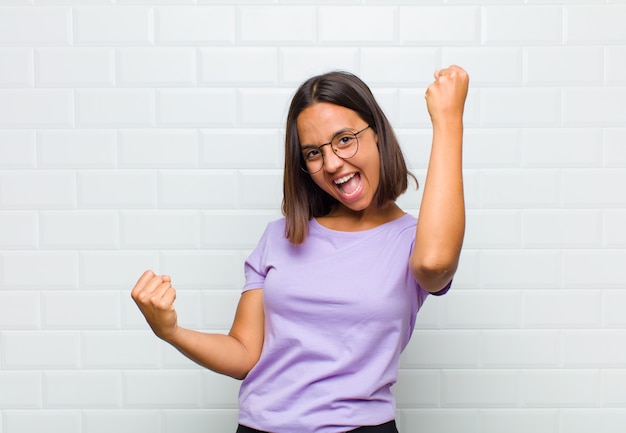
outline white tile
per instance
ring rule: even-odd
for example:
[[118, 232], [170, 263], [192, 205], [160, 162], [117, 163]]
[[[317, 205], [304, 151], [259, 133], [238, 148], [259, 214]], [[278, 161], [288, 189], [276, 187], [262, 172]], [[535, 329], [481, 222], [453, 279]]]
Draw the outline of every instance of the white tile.
[[464, 247], [469, 248], [519, 248], [522, 242], [521, 235], [521, 230], [520, 215], [518, 211], [471, 210], [466, 211], [466, 227], [464, 241]]
[[520, 383], [517, 371], [495, 371], [481, 370], [473, 371], [453, 370], [442, 372], [443, 382], [443, 404], [450, 407], [513, 407], [517, 405], [519, 400], [518, 396]]
[[235, 43], [236, 37], [236, 8], [232, 6], [202, 6], [194, 5], [190, 7], [182, 6], [160, 6], [155, 9], [155, 23], [156, 41], [165, 44], [199, 44], [210, 43], [231, 45]]
[[562, 37], [562, 8], [556, 5], [534, 6], [502, 6], [486, 6], [482, 7], [481, 27], [482, 31], [482, 42], [486, 44], [508, 45], [516, 43], [520, 45], [541, 44], [560, 44]]
[[598, 167], [602, 166], [603, 149], [602, 144], [602, 130], [597, 128], [529, 128], [522, 131], [522, 155], [523, 165], [527, 167]]
[[277, 48], [263, 47], [217, 47], [215, 48], [200, 48], [199, 53], [199, 80], [201, 84], [218, 85], [223, 84], [228, 85], [249, 86], [253, 85], [268, 86], [276, 85], [278, 81], [278, 72], [279, 60]]
[[41, 408], [42, 404], [42, 382], [40, 372], [4, 371], [0, 371], [0, 405], [5, 409], [28, 409]]
[[[399, 86], [426, 86], [433, 81], [433, 73], [439, 66], [439, 51], [435, 48], [383, 47], [369, 47], [361, 49], [360, 76], [369, 86], [388, 85]], [[389, 65], [395, 65], [391, 69]]]
[[416, 330], [401, 357], [401, 368], [408, 369], [423, 369], [427, 368], [438, 369], [467, 368], [476, 368], [479, 364], [480, 354], [479, 335], [478, 331], [470, 330]]
[[0, 87], [32, 87], [34, 83], [34, 63], [32, 50], [25, 48], [0, 48], [0, 70], [3, 72], [0, 76]]
[[80, 369], [81, 356], [80, 345], [80, 337], [78, 332], [34, 331], [14, 331], [4, 333], [4, 346], [5, 352], [4, 367], [8, 369], [36, 369], [40, 368], [51, 369]]
[[3, 288], [46, 289], [72, 289], [77, 288], [78, 266], [78, 256], [72, 252], [15, 251], [4, 253], [0, 263], [3, 271], [0, 275]]
[[37, 409], [35, 410], [25, 410], [13, 411], [5, 413], [6, 424], [9, 430], [18, 432], [33, 431], [45, 431], [48, 433], [81, 433], [81, 414], [80, 410], [59, 410]]
[[347, 6], [320, 6], [318, 14], [319, 18], [318, 29], [320, 41], [327, 43], [339, 42], [348, 43], [371, 43], [376, 44], [381, 43], [386, 44], [395, 40], [395, 26], [397, 10], [395, 7], [383, 6], [367, 6], [358, 8]]
[[154, 91], [145, 89], [112, 89], [104, 90], [98, 89], [92, 90], [85, 89], [76, 91], [76, 114], [77, 124], [81, 127], [98, 127], [109, 128], [119, 126], [131, 127], [152, 126], [155, 121], [155, 96]]
[[602, 47], [574, 47], [561, 46], [557, 47], [529, 47], [524, 50], [524, 80], [527, 85], [550, 85], [559, 86], [582, 85], [597, 85], [603, 83], [604, 65], [604, 57]]
[[444, 67], [453, 64], [462, 66], [468, 73], [472, 87], [483, 86], [518, 86], [522, 84], [523, 71], [522, 66], [523, 62], [522, 49], [518, 47], [500, 47], [478, 46], [465, 47], [445, 46], [441, 48], [441, 66]]
[[316, 38], [316, 8], [312, 6], [251, 6], [247, 5], [239, 7], [239, 30], [240, 40], [245, 43], [257, 44], [262, 43], [281, 43], [285, 44], [308, 43], [314, 42]]
[[[84, 289], [107, 289], [126, 290], [130, 299], [130, 291], [145, 270], [152, 269], [158, 273], [159, 260], [158, 253], [153, 251], [135, 251], [113, 250], [111, 251], [81, 251], [79, 256], [80, 272], [80, 286]], [[110, 271], [115, 268], [115, 272]]]
[[253, 248], [260, 238], [267, 224], [271, 221], [277, 219], [280, 215], [277, 209], [275, 211], [229, 212], [213, 212], [207, 211], [202, 213], [202, 246], [212, 248]]
[[84, 367], [88, 369], [122, 369], [126, 368], [141, 369], [155, 369], [160, 367], [160, 341], [152, 332], [146, 331], [88, 331], [81, 334], [82, 355]]
[[523, 368], [527, 369], [540, 367], [553, 368], [559, 366], [559, 331], [541, 330], [534, 331], [522, 330], [485, 330], [480, 333], [480, 353], [481, 365], [487, 368]]
[[600, 211], [574, 210], [529, 210], [522, 212], [521, 221], [523, 246], [529, 248], [599, 248], [602, 244], [602, 217]]
[[550, 169], [518, 170], [495, 169], [482, 171], [479, 178], [481, 205], [487, 208], [536, 208], [557, 207], [560, 201], [561, 187], [561, 180], [559, 171]]
[[441, 399], [441, 379], [439, 370], [404, 370], [400, 369], [398, 376], [398, 382], [394, 385], [393, 390], [394, 395], [399, 403], [396, 407], [435, 407], [439, 406]]
[[310, 77], [328, 72], [334, 70], [339, 70], [348, 71], [354, 73], [358, 70], [359, 49], [355, 47], [340, 47], [326, 46], [322, 47], [314, 46], [310, 47], [279, 47], [279, 68], [281, 81], [288, 84], [299, 85]]
[[604, 166], [609, 167], [626, 167], [626, 146], [623, 145], [626, 141], [626, 129], [616, 128], [604, 129], [604, 141], [603, 145], [604, 157]]
[[525, 327], [534, 328], [593, 328], [599, 326], [601, 311], [601, 300], [599, 291], [591, 292], [584, 290], [558, 289], [560, 290], [540, 290], [526, 291], [523, 295], [523, 319]]
[[38, 248], [39, 244], [38, 214], [34, 211], [0, 211], [0, 249], [29, 249], [33, 250]]
[[[487, 328], [491, 329], [506, 328], [518, 328], [521, 323], [521, 297], [519, 292], [511, 290], [486, 291], [482, 290], [459, 290], [448, 293], [442, 300], [442, 319], [443, 327], [447, 329], [472, 329]], [[497, 304], [497, 309], [492, 308]]]
[[236, 172], [232, 170], [209, 171], [205, 170], [169, 170], [160, 172], [158, 176], [159, 192], [159, 208], [217, 208], [221, 209], [228, 208], [236, 208], [239, 203], [237, 191], [239, 187], [238, 177]]
[[580, 250], [564, 251], [562, 255], [563, 277], [563, 284], [565, 287], [586, 289], [593, 288], [624, 288], [622, 268], [626, 255], [626, 251], [622, 249], [618, 249], [612, 250], [591, 249], [587, 250]]
[[178, 248], [176, 249], [197, 248], [200, 241], [200, 216], [196, 211], [176, 210], [168, 210], [166, 211], [124, 211], [121, 215], [121, 244], [123, 248], [128, 249], [138, 248], [145, 249]]
[[199, 369], [195, 371], [129, 371], [123, 374], [124, 378], [124, 387], [125, 403], [128, 407], [141, 408], [167, 407], [172, 408], [178, 407], [195, 408], [200, 408], [201, 402], [202, 386], [201, 373]]
[[463, 433], [483, 433], [477, 429], [478, 410], [474, 409], [457, 409], [446, 407], [445, 409], [441, 408], [421, 408], [401, 409], [397, 412], [398, 416], [398, 427], [400, 431], [418, 431], [418, 429], [424, 429], [432, 433], [450, 433], [454, 432]]
[[[567, 368], [620, 368], [624, 366], [626, 362], [626, 348], [622, 343], [626, 335], [625, 331], [619, 330], [606, 330], [592, 330], [566, 331], [562, 332], [561, 353], [562, 365]], [[626, 399], [623, 399], [621, 403], [626, 403]]]
[[177, 433], [183, 431], [189, 433], [204, 433], [207, 426], [211, 426], [217, 431], [230, 431], [234, 425], [237, 425], [237, 417], [238, 411], [235, 409], [221, 409], [215, 410], [205, 409], [199, 410], [173, 409], [173, 410], [163, 410], [163, 433]]
[[48, 407], [61, 409], [99, 407], [118, 407], [121, 403], [121, 377], [119, 372], [73, 371], [65, 372], [45, 372], [44, 377], [44, 398]]
[[607, 210], [603, 212], [603, 218], [602, 222], [603, 226], [603, 245], [606, 247], [612, 247], [621, 248], [626, 247], [626, 228], [623, 223], [626, 219], [626, 211], [622, 210]]
[[482, 433], [500, 433], [505, 431], [508, 433], [525, 433], [531, 431], [537, 433], [553, 433], [557, 432], [558, 420], [558, 411], [547, 409], [532, 409], [518, 408], [516, 409], [484, 409], [480, 411], [479, 430]]
[[47, 89], [0, 89], [0, 127], [17, 128], [27, 128], [31, 127], [50, 128], [72, 127], [74, 123], [74, 102], [71, 90]]
[[212, 407], [223, 409], [230, 409], [237, 408], [237, 399], [240, 383], [240, 382], [229, 377], [218, 375], [206, 370], [202, 373], [203, 379], [202, 386], [205, 391], [206, 403]]
[[626, 5], [604, 5], [600, 7], [592, 5], [569, 5], [564, 8], [565, 34], [565, 43], [585, 44], [608, 43], [622, 43], [626, 37], [626, 29], [623, 25], [623, 18], [626, 14]]
[[[221, 292], [213, 292], [213, 289], [233, 289], [236, 296], [240, 295], [243, 272], [243, 262], [239, 254], [235, 251], [191, 251], [171, 252], [161, 252], [161, 272], [171, 276], [174, 287], [185, 290], [192, 289], [199, 289], [205, 291], [208, 302], [212, 296], [221, 296]], [[229, 320], [232, 322], [232, 316]], [[234, 310], [229, 312], [234, 313]]]
[[276, 169], [283, 167], [283, 149], [284, 134], [275, 129], [254, 129], [250, 128], [228, 129], [217, 129], [213, 128], [200, 131], [200, 150], [199, 163], [201, 167], [212, 168], [223, 168], [242, 169], [253, 168]]
[[518, 249], [502, 250], [491, 249], [481, 252], [481, 274], [483, 283], [485, 287], [497, 289], [514, 288], [520, 289], [543, 288], [555, 288], [560, 286], [560, 256], [557, 250], [522, 250]]
[[551, 88], [488, 88], [480, 89], [479, 98], [481, 126], [506, 127], [517, 127], [521, 126], [534, 127], [550, 126], [554, 127], [559, 125], [561, 117], [561, 95], [559, 90]]
[[564, 125], [569, 126], [623, 126], [623, 121], [626, 117], [626, 107], [624, 103], [626, 96], [626, 87], [585, 87], [581, 88], [567, 88], [563, 90], [562, 104], [563, 118]]
[[98, 6], [92, 7], [77, 7], [73, 9], [74, 31], [74, 37], [77, 44], [82, 45], [113, 45], [140, 44], [147, 45], [153, 43], [153, 28], [152, 9], [148, 7], [136, 6], [108, 7]]
[[621, 433], [626, 422], [626, 414], [622, 408], [593, 408], [580, 408], [564, 410], [559, 410], [559, 423], [563, 432], [574, 433], [585, 433], [596, 429], [605, 433]]
[[603, 326], [611, 328], [623, 328], [626, 323], [626, 317], [623, 313], [624, 308], [626, 305], [626, 290], [622, 289], [616, 290], [608, 290], [604, 291], [602, 296], [603, 306], [602, 314], [603, 322]]
[[248, 209], [276, 209], [280, 208], [283, 195], [283, 173], [279, 171], [257, 170], [241, 170], [238, 179], [240, 186], [241, 205]]
[[119, 239], [118, 214], [114, 211], [45, 211], [40, 213], [40, 248], [45, 249], [113, 249], [119, 247]]
[[80, 48], [76, 47], [68, 48], [55, 48], [40, 48], [35, 50], [35, 56], [37, 69], [36, 80], [38, 86], [49, 87], [111, 87], [115, 85], [115, 66], [114, 50], [110, 48]]
[[5, 171], [0, 174], [0, 208], [9, 209], [61, 209], [74, 208], [76, 201], [76, 182], [74, 173], [67, 171], [54, 171]]
[[240, 102], [238, 117], [239, 123], [246, 127], [283, 128], [293, 92], [291, 89], [254, 88], [256, 89], [241, 89], [238, 93], [238, 98]]
[[126, 86], [133, 87], [161, 87], [165, 86], [178, 87], [188, 87], [196, 84], [198, 75], [196, 50], [192, 48], [185, 48], [160, 47], [156, 48], [117, 48], [116, 64], [117, 68], [117, 85], [122, 87]]
[[78, 200], [80, 208], [152, 208], [156, 206], [157, 198], [157, 174], [151, 171], [131, 170], [120, 171], [108, 170], [86, 170], [78, 173]]
[[616, 185], [624, 185], [626, 181], [626, 170], [613, 168], [608, 168], [604, 169], [572, 169], [564, 170], [562, 176], [562, 199], [564, 206], [574, 208], [619, 208], [624, 206], [625, 200], [624, 195], [616, 194], [614, 189]]
[[524, 404], [533, 407], [587, 407], [595, 405], [597, 398], [597, 387], [598, 375], [596, 371], [574, 370], [522, 371]]
[[10, 330], [14, 329], [18, 330], [39, 329], [41, 324], [40, 303], [39, 293], [34, 291], [12, 290], [7, 290], [6, 287], [0, 294], [0, 328], [4, 330]]
[[187, 127], [191, 126], [202, 127], [221, 127], [235, 125], [237, 98], [235, 90], [226, 88], [214, 88], [206, 89], [195, 89], [193, 90], [177, 89], [157, 90], [157, 125]]
[[71, 34], [71, 24], [72, 16], [71, 7], [3, 7], [0, 16], [0, 43], [4, 44], [27, 45], [69, 45], [72, 39]]
[[36, 135], [34, 131], [24, 130], [0, 130], [0, 168], [4, 169], [23, 168], [35, 168], [37, 162], [36, 141]]
[[42, 295], [42, 320], [44, 328], [49, 329], [75, 330], [98, 329], [118, 329], [120, 319], [119, 293], [108, 291], [79, 292], [73, 291], [48, 291]]
[[626, 85], [626, 46], [620, 45], [616, 46], [609, 46], [605, 48], [606, 68], [606, 79], [608, 84], [615, 85]]
[[119, 131], [118, 135], [119, 151], [119, 163], [121, 167], [128, 168], [189, 168], [198, 166], [198, 131], [191, 129], [160, 129], [142, 129], [138, 130], [130, 129]]
[[117, 164], [117, 148], [115, 132], [107, 130], [67, 130], [44, 130], [38, 132], [38, 152], [39, 168], [65, 168], [69, 169], [86, 168], [114, 168]]
[[241, 296], [240, 290], [217, 290], [213, 291], [203, 291], [203, 314], [202, 329], [218, 329], [228, 330], [232, 325], [239, 300]]
[[463, 45], [468, 44], [477, 44], [480, 39], [480, 8], [476, 6], [456, 6], [452, 7], [430, 6], [408, 7], [399, 7], [399, 39], [401, 43]]
[[522, 132], [515, 128], [511, 129], [507, 128], [499, 129], [477, 128], [469, 128], [464, 130], [463, 143], [463, 166], [469, 168], [493, 168], [520, 167], [521, 163], [521, 154]]
[[161, 421], [160, 411], [151, 408], [141, 409], [126, 409], [101, 409], [87, 410], [83, 411], [82, 421], [84, 433], [106, 433], [110, 429], [120, 433], [149, 432], [156, 432], [160, 431]]

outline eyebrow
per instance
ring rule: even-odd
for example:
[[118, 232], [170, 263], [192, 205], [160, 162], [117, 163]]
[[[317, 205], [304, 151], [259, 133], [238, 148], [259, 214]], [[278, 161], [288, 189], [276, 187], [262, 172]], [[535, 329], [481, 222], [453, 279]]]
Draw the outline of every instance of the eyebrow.
[[353, 132], [353, 128], [346, 127], [334, 133], [329, 141], [324, 143], [321, 145], [316, 145], [310, 144], [300, 145], [301, 149], [316, 149], [323, 145], [331, 143], [334, 138], [340, 134], [347, 132]]

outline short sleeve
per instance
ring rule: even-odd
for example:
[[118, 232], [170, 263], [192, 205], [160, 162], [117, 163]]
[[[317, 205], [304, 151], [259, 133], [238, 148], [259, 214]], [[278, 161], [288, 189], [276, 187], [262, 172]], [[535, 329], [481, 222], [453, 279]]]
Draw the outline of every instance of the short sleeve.
[[245, 283], [243, 289], [244, 292], [249, 290], [263, 288], [267, 271], [267, 255], [269, 232], [269, 226], [266, 228], [257, 245], [245, 261], [244, 266]]

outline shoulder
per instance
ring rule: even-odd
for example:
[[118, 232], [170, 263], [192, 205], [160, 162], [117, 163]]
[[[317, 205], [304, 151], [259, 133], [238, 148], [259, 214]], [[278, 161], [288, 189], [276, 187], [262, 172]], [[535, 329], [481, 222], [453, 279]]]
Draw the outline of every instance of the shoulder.
[[404, 232], [406, 231], [414, 235], [414, 233], [417, 223], [417, 218], [409, 213], [406, 213], [402, 216], [394, 220], [387, 224], [389, 229], [395, 231]]
[[285, 229], [286, 227], [286, 218], [282, 217], [271, 221], [267, 223], [259, 241], [259, 245], [273, 244], [277, 242], [287, 241]]

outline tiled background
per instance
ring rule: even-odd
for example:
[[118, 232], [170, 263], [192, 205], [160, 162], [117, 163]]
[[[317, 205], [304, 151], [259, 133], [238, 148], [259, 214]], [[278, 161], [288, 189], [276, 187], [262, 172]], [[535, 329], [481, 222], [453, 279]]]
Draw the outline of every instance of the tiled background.
[[[472, 75], [466, 113], [465, 167], [468, 225], [461, 267], [453, 291], [442, 299], [429, 299], [420, 314], [414, 339], [403, 357], [397, 393], [399, 425], [404, 433], [624, 433], [626, 422], [626, 0], [616, 0], [246, 1], [174, 0], [0, 0], [0, 433], [161, 433], [234, 432], [238, 382], [200, 369], [151, 334], [128, 293], [145, 268], [172, 275], [179, 294], [177, 305], [183, 325], [204, 330], [228, 330], [243, 281], [242, 263], [268, 221], [280, 215], [283, 124], [289, 99], [298, 84], [312, 74], [332, 69], [353, 70], [369, 83], [394, 124], [414, 172], [423, 182], [431, 134], [423, 94], [436, 68], [457, 62]], [[402, 207], [416, 214], [421, 193], [412, 191], [401, 198]]]

